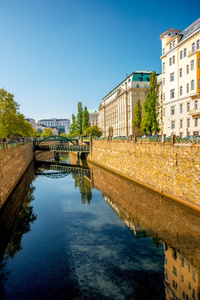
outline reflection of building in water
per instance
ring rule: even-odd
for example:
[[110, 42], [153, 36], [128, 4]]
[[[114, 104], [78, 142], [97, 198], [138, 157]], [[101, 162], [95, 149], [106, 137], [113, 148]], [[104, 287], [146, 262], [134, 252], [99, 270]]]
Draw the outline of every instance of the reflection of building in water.
[[187, 300], [191, 299], [198, 300], [200, 295], [200, 270], [195, 267], [191, 264], [189, 260], [188, 260], [175, 250], [166, 245], [165, 250], [165, 272], [166, 294], [166, 299], [183, 299]]
[[152, 234], [148, 229], [139, 222], [128, 212], [115, 202], [107, 196], [105, 195], [103, 195], [103, 196], [106, 201], [120, 218], [126, 225], [137, 238], [151, 236]]

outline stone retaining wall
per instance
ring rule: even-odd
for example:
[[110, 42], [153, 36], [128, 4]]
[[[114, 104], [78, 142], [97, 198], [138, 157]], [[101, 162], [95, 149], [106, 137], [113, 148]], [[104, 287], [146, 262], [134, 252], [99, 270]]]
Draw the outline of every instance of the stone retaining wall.
[[32, 162], [33, 158], [33, 153], [32, 142], [31, 142], [24, 145], [21, 145], [17, 147], [8, 149], [0, 150], [0, 208], [1, 208], [11, 193], [30, 164]]
[[176, 144], [172, 145], [168, 144], [146, 142], [116, 141], [96, 140], [92, 142], [90, 157], [89, 155], [88, 160], [112, 171], [141, 184], [177, 201], [190, 205], [191, 204], [200, 208], [200, 145], [182, 144], [180, 145]]

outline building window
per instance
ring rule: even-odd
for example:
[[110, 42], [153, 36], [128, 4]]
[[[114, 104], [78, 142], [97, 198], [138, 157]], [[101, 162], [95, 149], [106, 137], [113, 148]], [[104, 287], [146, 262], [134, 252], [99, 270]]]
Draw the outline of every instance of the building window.
[[189, 92], [189, 82], [186, 86], [186, 90], [188, 94]]
[[183, 88], [184, 87], [180, 86], [180, 97], [183, 93]]
[[194, 120], [194, 127], [198, 127], [198, 117], [195, 117]]
[[178, 286], [176, 282], [173, 280], [173, 287], [176, 291], [177, 290], [177, 286]]
[[[175, 121], [171, 121], [171, 129], [175, 129]], [[177, 276], [177, 275], [176, 274], [176, 276]]]
[[165, 77], [163, 77], [163, 85], [165, 85]]
[[[177, 270], [173, 265], [173, 272], [177, 277]], [[174, 120], [174, 122], [175, 122], [175, 121]]]
[[182, 67], [179, 71], [179, 76], [182, 77]]
[[175, 89], [171, 89], [173, 90], [170, 90], [170, 99], [171, 99], [175, 97]]
[[175, 115], [175, 106], [171, 106], [171, 115]]
[[163, 110], [163, 117], [165, 117], [165, 107]]
[[173, 41], [173, 48], [175, 45], [175, 41]]
[[187, 55], [187, 49], [185, 47], [184, 52], [184, 57], [188, 56]]
[[180, 115], [183, 111], [183, 105], [181, 103], [179, 107]]
[[162, 55], [165, 55], [165, 48], [163, 48], [162, 51]]
[[186, 74], [189, 74], [189, 65], [190, 64], [186, 65]]
[[190, 119], [187, 119], [187, 128], [191, 127], [190, 126]]
[[163, 62], [163, 74], [165, 71], [165, 62]]
[[182, 267], [185, 267], [185, 262], [184, 258], [181, 259], [182, 265]]
[[174, 72], [170, 74], [170, 81], [174, 81]]
[[183, 51], [180, 51], [180, 59], [184, 58], [183, 57]]
[[172, 43], [170, 43], [170, 47], [168, 48], [172, 49]]
[[136, 87], [139, 88], [139, 84], [137, 84]]
[[180, 119], [180, 128], [184, 127], [183, 126], [183, 121], [184, 120]]
[[163, 93], [163, 101], [165, 101], [165, 93]]
[[187, 102], [186, 106], [187, 108], [187, 112], [191, 111], [190, 110], [190, 102]]
[[172, 64], [172, 58], [169, 58], [169, 66], [173, 65]]
[[197, 110], [198, 108], [198, 100], [195, 100], [194, 103], [194, 109]]
[[192, 43], [192, 53], [195, 52], [195, 43], [196, 42]]
[[196, 45], [196, 49], [199, 49], [200, 47], [200, 40], [197, 40]]
[[195, 86], [194, 80], [192, 80], [191, 83], [191, 90], [194, 90]]
[[173, 64], [175, 64], [175, 54], [173, 57]]
[[194, 70], [194, 60], [192, 60], [191, 63], [191, 70]]

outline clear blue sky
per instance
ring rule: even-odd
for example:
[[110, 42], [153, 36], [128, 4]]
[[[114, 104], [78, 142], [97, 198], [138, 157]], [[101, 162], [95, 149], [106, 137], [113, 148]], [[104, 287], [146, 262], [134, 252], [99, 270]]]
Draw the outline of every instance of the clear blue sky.
[[77, 114], [77, 104], [79, 100], [89, 109], [98, 108], [102, 98], [125, 78], [126, 72], [130, 74], [137, 70], [154, 70], [161, 73], [161, 44], [159, 35], [171, 27], [183, 30], [200, 17], [200, 1], [170, 1], [100, 0], [0, 0], [0, 86], [15, 95], [15, 99], [20, 105], [20, 112], [26, 116], [38, 120], [44, 118], [71, 118], [72, 113]]

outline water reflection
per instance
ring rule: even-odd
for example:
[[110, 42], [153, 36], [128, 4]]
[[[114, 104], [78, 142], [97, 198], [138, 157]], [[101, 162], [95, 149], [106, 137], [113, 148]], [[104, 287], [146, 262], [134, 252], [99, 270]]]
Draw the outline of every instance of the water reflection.
[[4, 289], [3, 284], [7, 279], [10, 272], [6, 270], [7, 263], [9, 258], [13, 258], [16, 253], [22, 250], [21, 243], [22, 238], [23, 234], [30, 231], [30, 224], [34, 222], [37, 217], [33, 211], [33, 207], [31, 203], [34, 199], [33, 193], [35, 189], [31, 183], [33, 179], [34, 175], [34, 169], [32, 164], [28, 169], [26, 173], [21, 179], [18, 185], [13, 192], [0, 212], [0, 298], [3, 299], [5, 295], [4, 294]]
[[[15, 197], [10, 199], [7, 206], [1, 211], [0, 220], [0, 298], [15, 296], [15, 299], [38, 299], [51, 297], [61, 299], [189, 299], [198, 299], [200, 287], [200, 219], [198, 214], [172, 201], [90, 163], [90, 171], [84, 162], [76, 163], [75, 156], [72, 157], [70, 166], [68, 156], [63, 156], [60, 163], [40, 161], [35, 167], [37, 181], [32, 183], [27, 193], [27, 189], [33, 178], [33, 167], [27, 173], [15, 193]], [[21, 258], [11, 270], [11, 273], [17, 270], [18, 274], [23, 270], [23, 275], [17, 282], [15, 275], [11, 277], [8, 261], [15, 259], [17, 251]], [[26, 232], [31, 232], [29, 238], [23, 245], [26, 250], [22, 251], [22, 236]], [[6, 279], [8, 283], [6, 296], [4, 292]], [[64, 177], [55, 177], [59, 174], [67, 175]], [[19, 283], [21, 290], [17, 291]], [[38, 201], [33, 201], [35, 196]]]
[[120, 218], [137, 238], [149, 236], [153, 237], [154, 246], [158, 247], [160, 243], [164, 243], [165, 255], [165, 275], [166, 299], [199, 299], [200, 293], [200, 216], [199, 214], [176, 203], [162, 196], [148, 190], [142, 187], [94, 165], [90, 164], [92, 179], [92, 184], [96, 187], [101, 190], [104, 198]]

